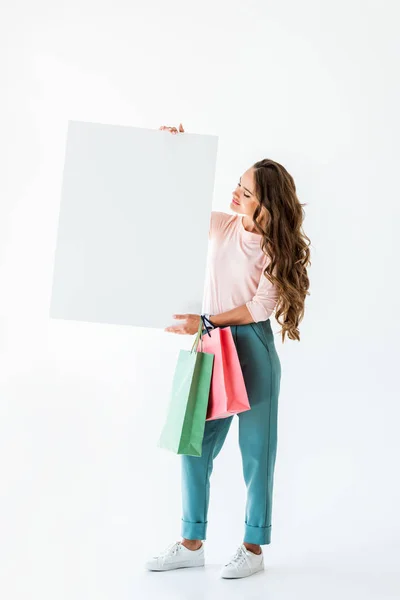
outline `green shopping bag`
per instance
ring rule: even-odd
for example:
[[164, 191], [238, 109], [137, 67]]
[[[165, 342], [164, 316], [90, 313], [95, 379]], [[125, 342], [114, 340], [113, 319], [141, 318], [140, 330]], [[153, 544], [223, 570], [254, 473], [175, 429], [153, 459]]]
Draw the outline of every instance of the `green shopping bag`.
[[[158, 442], [158, 447], [166, 449], [178, 454], [197, 456], [202, 456], [202, 446], [211, 382], [214, 358], [214, 354], [203, 353], [202, 326], [201, 318], [199, 328], [191, 350], [189, 351], [181, 349], [178, 358], [173, 379], [171, 394], [165, 424]], [[198, 343], [201, 338], [201, 352], [197, 351]]]

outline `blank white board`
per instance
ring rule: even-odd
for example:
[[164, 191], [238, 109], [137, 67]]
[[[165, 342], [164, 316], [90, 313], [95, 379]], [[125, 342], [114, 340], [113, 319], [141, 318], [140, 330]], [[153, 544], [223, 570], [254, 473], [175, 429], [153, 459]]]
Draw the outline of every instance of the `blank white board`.
[[163, 130], [69, 121], [55, 257], [50, 312], [52, 318], [157, 328], [163, 328], [174, 323], [172, 313], [201, 313], [207, 264], [208, 236], [214, 186], [218, 140], [217, 136], [186, 133], [174, 135]]

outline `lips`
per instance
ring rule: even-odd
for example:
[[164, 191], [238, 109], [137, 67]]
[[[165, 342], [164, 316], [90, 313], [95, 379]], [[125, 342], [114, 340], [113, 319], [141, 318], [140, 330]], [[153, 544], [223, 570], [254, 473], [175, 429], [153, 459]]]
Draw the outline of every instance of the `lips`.
[[233, 197], [232, 201], [233, 203], [239, 205], [239, 204]]

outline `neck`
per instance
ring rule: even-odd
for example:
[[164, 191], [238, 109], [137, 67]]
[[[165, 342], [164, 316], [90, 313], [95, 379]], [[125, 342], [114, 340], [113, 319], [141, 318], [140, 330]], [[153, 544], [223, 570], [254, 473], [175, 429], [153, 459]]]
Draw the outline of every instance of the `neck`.
[[259, 233], [260, 232], [256, 231], [252, 218], [245, 215], [246, 216], [240, 217], [242, 218], [242, 222], [245, 229], [247, 231], [259, 234]]

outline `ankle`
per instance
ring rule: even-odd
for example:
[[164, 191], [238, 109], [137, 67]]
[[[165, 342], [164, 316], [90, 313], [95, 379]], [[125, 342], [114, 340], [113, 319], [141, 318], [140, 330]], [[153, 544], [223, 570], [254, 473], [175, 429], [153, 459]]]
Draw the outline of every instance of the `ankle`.
[[243, 543], [243, 544], [246, 548], [248, 550], [255, 554], [260, 555], [261, 553], [261, 546], [244, 542]]
[[183, 538], [181, 544], [190, 550], [195, 550], [199, 549], [202, 545], [202, 541], [200, 540], [189, 540], [185, 538]]

